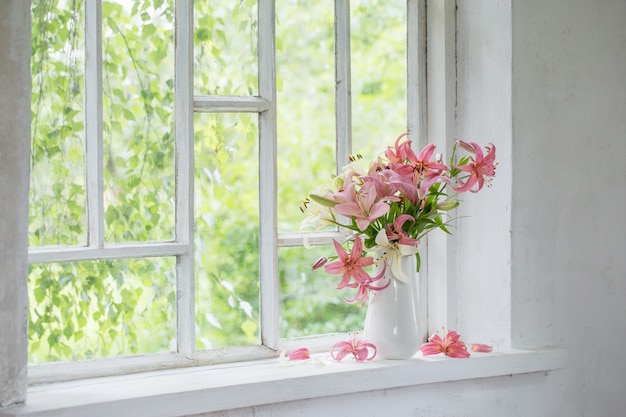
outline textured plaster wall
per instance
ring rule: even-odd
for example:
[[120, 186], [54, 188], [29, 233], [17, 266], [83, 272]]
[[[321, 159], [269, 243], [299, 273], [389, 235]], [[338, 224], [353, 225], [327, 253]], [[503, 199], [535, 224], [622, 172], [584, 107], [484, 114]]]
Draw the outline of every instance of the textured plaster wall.
[[566, 377], [560, 381], [567, 400], [565, 404], [573, 416], [626, 416], [626, 363], [617, 347], [626, 344], [626, 225], [624, 218], [626, 207], [626, 11], [626, 0], [587, 1], [583, 0], [552, 1], [516, 0], [513, 4], [513, 210], [512, 246], [513, 260], [513, 342], [518, 345], [533, 346], [545, 343], [561, 345], [569, 350], [569, 366]]
[[0, 5], [0, 407], [24, 401], [26, 384], [26, 324], [27, 226], [30, 140], [30, 15], [29, 2], [20, 0], [1, 0]]

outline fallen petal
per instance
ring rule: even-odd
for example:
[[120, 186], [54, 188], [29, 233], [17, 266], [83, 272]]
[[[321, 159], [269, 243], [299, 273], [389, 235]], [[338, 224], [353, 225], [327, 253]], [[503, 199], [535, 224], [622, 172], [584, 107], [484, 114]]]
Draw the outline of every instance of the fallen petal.
[[486, 352], [484, 353], [492, 352], [492, 346], [484, 344], [475, 343], [471, 345], [470, 349], [475, 352]]
[[305, 347], [301, 348], [299, 348], [293, 351], [288, 354], [289, 360], [305, 360], [310, 359], [310, 350]]

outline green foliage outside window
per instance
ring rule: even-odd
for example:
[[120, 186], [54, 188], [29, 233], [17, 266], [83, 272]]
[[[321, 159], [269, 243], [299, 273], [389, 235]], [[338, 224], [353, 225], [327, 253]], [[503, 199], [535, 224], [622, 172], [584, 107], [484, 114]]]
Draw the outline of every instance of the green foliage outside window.
[[[106, 243], [169, 241], [174, 237], [174, 0], [104, 1], [102, 5], [103, 61], [104, 214]], [[195, 119], [195, 221], [196, 348], [203, 349], [259, 344], [258, 126], [256, 114], [196, 114]], [[35, 363], [165, 352], [175, 349], [176, 327], [175, 257], [31, 264], [29, 274], [29, 361]], [[54, 245], [85, 246], [87, 239], [85, 147], [84, 0], [33, 0], [32, 5], [32, 151], [29, 242], [32, 248]], [[277, 5], [277, 56], [280, 232], [297, 231], [301, 216], [298, 205], [310, 187], [334, 173], [334, 120], [333, 1], [278, 0]], [[380, 145], [405, 128], [404, 2], [352, 1], [355, 61], [352, 66], [355, 152], [380, 151]], [[251, 0], [220, 2], [195, 1], [194, 89], [196, 94], [258, 95], [256, 48], [256, 4]], [[325, 248], [279, 248], [280, 337], [295, 337], [358, 329], [362, 324], [365, 310], [345, 303], [334, 287], [336, 278], [309, 268]]]

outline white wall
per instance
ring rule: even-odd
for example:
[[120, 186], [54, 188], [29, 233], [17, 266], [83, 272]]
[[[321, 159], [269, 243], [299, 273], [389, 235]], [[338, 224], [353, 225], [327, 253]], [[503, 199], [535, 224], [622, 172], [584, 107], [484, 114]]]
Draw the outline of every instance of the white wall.
[[[497, 143], [500, 164], [494, 189], [467, 199], [465, 210], [474, 216], [461, 224], [459, 232], [459, 289], [464, 292], [458, 303], [458, 330], [473, 337], [491, 337], [489, 321], [495, 323], [496, 341], [520, 346], [557, 345], [569, 349], [569, 367], [555, 372], [430, 385], [272, 405], [214, 413], [209, 416], [355, 416], [531, 416], [614, 417], [626, 414], [626, 361], [620, 358], [626, 341], [626, 251], [624, 217], [626, 198], [626, 6], [625, 0], [458, 0], [458, 99], [456, 132], [460, 138]], [[492, 295], [501, 294], [504, 287], [513, 289], [511, 315], [506, 312], [508, 302]], [[0, 136], [0, 152], [12, 150], [6, 136]], [[5, 258], [8, 236], [0, 235], [0, 248]], [[482, 220], [477, 213], [487, 209], [491, 220]], [[1, 109], [6, 109], [9, 98], [0, 94]], [[6, 199], [7, 185], [2, 182], [2, 201]], [[485, 266], [486, 273], [475, 263], [477, 259]], [[501, 336], [502, 329], [510, 329], [510, 335]], [[3, 336], [7, 325], [0, 322]]]
[[626, 0], [588, 1], [584, 0], [550, 1], [525, 0], [513, 2], [513, 259], [512, 278], [515, 297], [513, 301], [514, 343], [518, 345], [536, 345], [544, 342], [566, 346], [570, 352], [570, 368], [558, 380], [572, 415], [601, 416], [626, 416], [626, 363], [617, 347], [626, 344], [626, 224], [624, 220], [626, 201], [626, 23]]
[[24, 401], [26, 382], [26, 349], [27, 313], [26, 309], [27, 245], [27, 225], [30, 137], [30, 78], [28, 69], [30, 57], [30, 24], [29, 3], [21, 0], [1, 0], [0, 5], [0, 407]]

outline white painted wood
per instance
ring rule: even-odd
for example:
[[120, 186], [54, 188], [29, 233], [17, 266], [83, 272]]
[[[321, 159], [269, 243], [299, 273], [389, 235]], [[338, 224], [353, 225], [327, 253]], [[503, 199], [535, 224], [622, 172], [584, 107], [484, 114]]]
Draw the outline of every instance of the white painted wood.
[[85, 2], [85, 132], [85, 142], [86, 180], [88, 247], [101, 248], [104, 243], [103, 173], [103, 165], [104, 161], [103, 148], [102, 69], [102, 5], [100, 0]]
[[348, 158], [351, 153], [352, 121], [351, 106], [351, 68], [350, 64], [351, 60], [350, 55], [350, 0], [335, 0], [335, 97], [336, 129], [336, 150], [337, 172], [339, 174], [342, 167], [347, 164]]
[[[439, 152], [443, 152], [446, 159], [455, 139], [455, 81], [456, 77], [455, 46], [455, 11], [456, 5], [454, 0], [435, 0], [428, 3], [427, 12], [427, 41], [428, 59], [427, 63], [428, 83], [428, 143], [436, 144]], [[428, 330], [432, 333], [444, 327], [451, 329], [456, 329], [455, 269], [448, 267], [454, 260], [454, 247], [450, 242], [450, 237], [444, 233], [436, 231], [427, 236], [426, 272], [428, 283]]]
[[275, 5], [274, 0], [258, 0], [258, 44], [259, 88], [260, 98], [268, 103], [269, 107], [259, 114], [259, 199], [260, 210], [259, 221], [260, 238], [259, 242], [260, 270], [260, 281], [261, 339], [263, 345], [276, 350], [279, 345], [279, 290], [277, 252], [277, 130], [276, 103], [276, 70], [275, 47]]
[[224, 366], [193, 368], [79, 381], [33, 387], [29, 389], [29, 401], [27, 405], [0, 412], [0, 417], [33, 417], [37, 416], [60, 417], [131, 415], [135, 417], [170, 416], [183, 416], [258, 405], [372, 391], [377, 390], [453, 381], [535, 372], [542, 372], [563, 368], [567, 362], [567, 351], [546, 349], [534, 351], [511, 350], [475, 355], [468, 359], [417, 356], [409, 360], [388, 361], [376, 360], [364, 363], [347, 360], [336, 362], [322, 359], [326, 366], [283, 366], [278, 359]]
[[[511, 33], [499, 31], [492, 23], [498, 21], [500, 26], [511, 20], [511, 10], [506, 4], [490, 5], [463, 3], [457, 3], [457, 70], [456, 129], [462, 139], [475, 141], [484, 145], [492, 141], [496, 146], [498, 163], [496, 175], [491, 187], [485, 188], [478, 194], [465, 197], [457, 210], [461, 217], [454, 232], [456, 251], [456, 268], [459, 272], [456, 288], [457, 330], [468, 337], [503, 346], [510, 345], [512, 332], [511, 307], [511, 263], [512, 209], [511, 203], [512, 195], [512, 128], [511, 95], [512, 72], [502, 69], [510, 67], [512, 58]], [[475, 241], [473, 245], [464, 244], [469, 240]]]
[[344, 240], [347, 234], [340, 232], [327, 231], [325, 232], [289, 233], [280, 233], [278, 236], [278, 245], [282, 247], [304, 246], [305, 238], [309, 245], [332, 245], [332, 240], [335, 239], [339, 241]]
[[427, 144], [427, 113], [426, 66], [426, 0], [407, 0], [407, 43], [406, 47], [407, 63], [407, 126], [410, 133], [409, 138], [414, 141], [414, 146], [421, 148]]
[[77, 362], [60, 362], [48, 363], [29, 367], [28, 381], [29, 385], [36, 385], [70, 381], [89, 378], [113, 376], [120, 376], [134, 373], [208, 365], [224, 364], [272, 358], [278, 355], [277, 351], [261, 346], [246, 346], [195, 352], [194, 359], [178, 353], [169, 353], [145, 355], [137, 355]]
[[120, 259], [165, 256], [175, 256], [185, 254], [188, 250], [188, 244], [172, 242], [156, 242], [152, 243], [135, 243], [111, 244], [99, 249], [86, 247], [50, 247], [34, 249], [29, 252], [29, 263], [35, 263], [66, 262], [90, 260], [105, 259]]
[[[407, 22], [407, 43], [406, 47], [407, 63], [407, 128], [410, 133], [409, 137], [413, 142], [412, 147], [417, 151], [427, 144], [428, 140], [427, 132], [427, 113], [426, 64], [426, 0], [407, 0], [406, 18]], [[418, 315], [424, 339], [428, 337], [428, 281], [427, 277], [428, 265], [428, 250], [427, 239], [424, 239], [420, 249], [420, 270], [425, 272], [420, 274], [416, 285], [412, 287], [418, 307]]]
[[0, 408], [24, 402], [26, 395], [27, 358], [27, 252], [29, 172], [30, 152], [30, 103], [31, 81], [30, 76], [31, 28], [30, 1], [16, 0], [0, 1]]
[[177, 351], [188, 357], [193, 357], [195, 350], [195, 306], [194, 255], [194, 148], [193, 81], [193, 0], [177, 0], [175, 5], [175, 137], [176, 155], [175, 159], [176, 169], [176, 219], [175, 223], [176, 241], [185, 246], [185, 252], [178, 255], [176, 265], [177, 315]]
[[103, 169], [104, 159], [102, 130], [102, 2], [98, 0], [86, 0], [85, 5], [85, 145], [87, 208], [87, 245], [96, 248], [101, 248], [104, 244], [104, 204], [103, 199], [104, 177]]
[[197, 112], [216, 112], [259, 113], [268, 110], [272, 107], [272, 103], [264, 98], [258, 97], [234, 96], [194, 96], [194, 110]]

